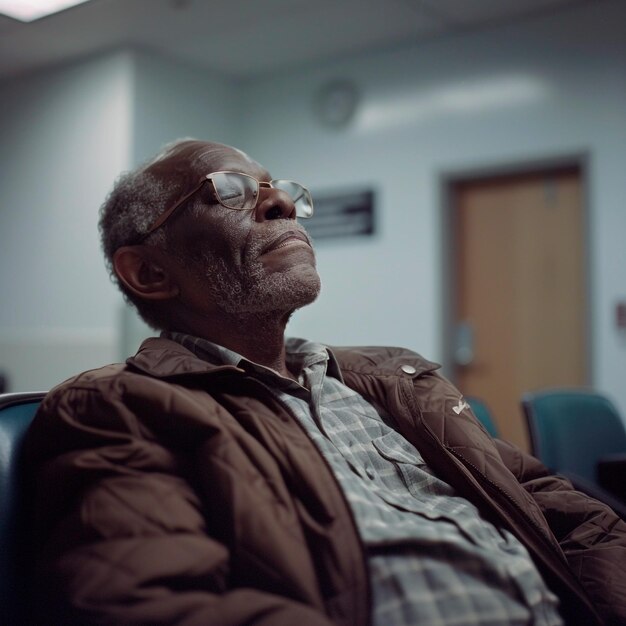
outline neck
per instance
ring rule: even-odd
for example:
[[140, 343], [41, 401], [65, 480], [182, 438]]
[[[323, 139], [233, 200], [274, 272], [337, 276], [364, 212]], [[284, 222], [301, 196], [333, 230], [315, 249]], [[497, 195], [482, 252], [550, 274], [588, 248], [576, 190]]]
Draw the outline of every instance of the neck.
[[284, 338], [285, 329], [291, 313], [278, 312], [235, 315], [216, 312], [202, 319], [186, 320], [179, 321], [172, 326], [172, 330], [203, 338], [240, 354], [249, 360], [274, 370], [283, 376], [290, 378], [294, 378], [287, 368], [285, 351]]

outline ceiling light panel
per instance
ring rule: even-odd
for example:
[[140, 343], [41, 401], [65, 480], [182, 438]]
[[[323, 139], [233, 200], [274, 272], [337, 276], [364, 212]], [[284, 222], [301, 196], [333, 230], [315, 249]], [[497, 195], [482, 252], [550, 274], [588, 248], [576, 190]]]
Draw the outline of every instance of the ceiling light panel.
[[0, 0], [0, 13], [21, 21], [29, 22], [83, 3], [89, 0]]

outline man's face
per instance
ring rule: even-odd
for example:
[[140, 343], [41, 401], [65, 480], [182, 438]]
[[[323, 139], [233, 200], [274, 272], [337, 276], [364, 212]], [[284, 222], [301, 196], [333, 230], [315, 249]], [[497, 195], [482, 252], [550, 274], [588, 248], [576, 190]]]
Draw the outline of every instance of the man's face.
[[[320, 283], [315, 264], [315, 256], [306, 232], [296, 221], [293, 205], [285, 193], [276, 189], [260, 188], [258, 204], [254, 210], [236, 210], [225, 208], [218, 203], [211, 182], [206, 182], [195, 198], [194, 210], [186, 209], [171, 222], [169, 239], [174, 253], [187, 272], [181, 292], [189, 305], [202, 311], [215, 307], [226, 313], [245, 316], [289, 313], [313, 301], [319, 293]], [[202, 171], [197, 171], [198, 179], [211, 172], [228, 170], [248, 174], [261, 181], [268, 181], [272, 179], [267, 171], [240, 151], [225, 146], [211, 145], [211, 149], [203, 159]]]

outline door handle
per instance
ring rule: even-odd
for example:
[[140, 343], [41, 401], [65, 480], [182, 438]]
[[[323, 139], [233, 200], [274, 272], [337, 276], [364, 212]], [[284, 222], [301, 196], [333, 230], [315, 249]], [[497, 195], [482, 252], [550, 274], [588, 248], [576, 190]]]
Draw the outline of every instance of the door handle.
[[475, 334], [472, 325], [467, 321], [463, 321], [458, 323], [455, 330], [454, 353], [454, 363], [458, 366], [465, 367], [470, 365], [474, 361], [475, 353]]

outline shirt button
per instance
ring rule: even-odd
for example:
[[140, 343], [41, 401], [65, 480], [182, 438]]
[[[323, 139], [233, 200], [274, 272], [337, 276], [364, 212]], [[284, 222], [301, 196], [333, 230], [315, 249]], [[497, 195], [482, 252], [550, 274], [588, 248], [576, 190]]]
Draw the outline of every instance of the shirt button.
[[409, 375], [412, 375], [416, 373], [416, 368], [410, 365], [401, 365], [401, 370], [405, 373]]

